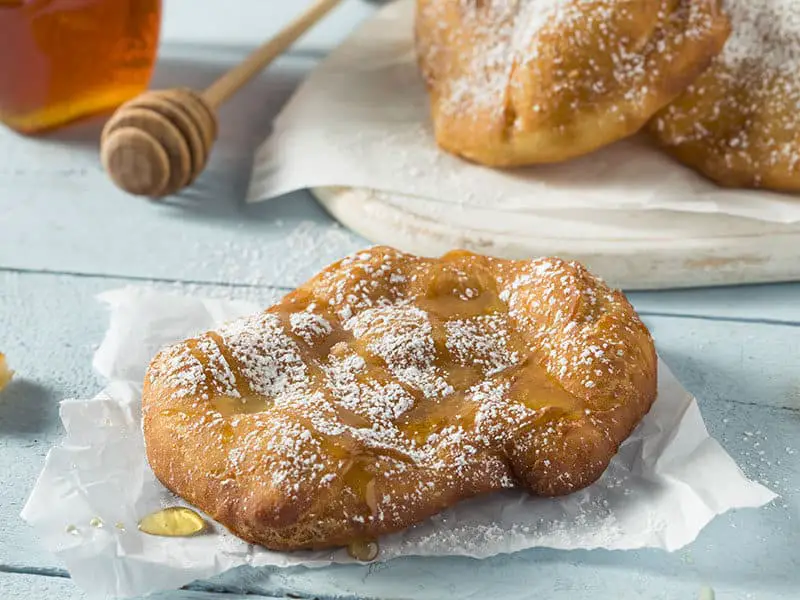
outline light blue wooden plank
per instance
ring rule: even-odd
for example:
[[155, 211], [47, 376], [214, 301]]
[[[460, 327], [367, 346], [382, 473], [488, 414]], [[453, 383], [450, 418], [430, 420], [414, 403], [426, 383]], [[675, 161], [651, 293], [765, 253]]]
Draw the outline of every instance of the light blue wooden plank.
[[59, 577], [50, 577], [0, 572], [0, 597], [4, 600], [86, 600], [86, 595], [73, 584], [72, 580]]
[[[183, 42], [230, 46], [255, 46], [274, 34], [311, 4], [311, 0], [294, 0], [290, 2], [280, 2], [272, 0], [237, 0], [234, 9], [230, 4], [213, 0], [166, 0], [164, 9], [163, 36], [167, 42]], [[295, 48], [305, 51], [324, 52], [339, 44], [359, 22], [374, 11], [375, 4], [361, 0], [346, 0], [296, 43]]]
[[629, 294], [630, 299], [637, 309], [644, 312], [706, 316], [728, 318], [773, 321], [789, 321], [800, 324], [800, 284], [777, 284], [685, 290], [672, 290], [656, 292], [638, 292]]
[[[4, 600], [87, 600], [87, 595], [75, 585], [73, 581], [67, 578], [0, 572], [0, 597]], [[235, 593], [218, 593], [195, 590], [172, 590], [158, 593], [147, 596], [147, 600], [285, 600], [284, 596], [279, 597], [259, 595], [243, 595]]]
[[669, 317], [645, 317], [644, 320], [654, 335], [659, 352], [676, 374], [686, 388], [702, 400], [784, 407], [800, 412], [800, 373], [792, 364], [800, 355], [800, 338], [796, 327]]

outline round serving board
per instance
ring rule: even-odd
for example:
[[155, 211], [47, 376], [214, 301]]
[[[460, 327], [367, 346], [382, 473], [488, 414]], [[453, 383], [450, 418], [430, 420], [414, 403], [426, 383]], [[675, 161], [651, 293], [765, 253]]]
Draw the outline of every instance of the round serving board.
[[459, 206], [428, 199], [356, 188], [326, 187], [312, 189], [313, 193], [330, 214], [344, 225], [376, 244], [390, 245], [415, 254], [437, 255], [459, 248], [505, 258], [527, 258], [547, 255], [579, 260], [613, 285], [634, 290], [788, 281], [800, 279], [800, 262], [797, 249], [800, 245], [800, 224], [781, 224], [718, 214], [647, 210], [631, 211], [607, 210], [515, 212], [470, 206]]

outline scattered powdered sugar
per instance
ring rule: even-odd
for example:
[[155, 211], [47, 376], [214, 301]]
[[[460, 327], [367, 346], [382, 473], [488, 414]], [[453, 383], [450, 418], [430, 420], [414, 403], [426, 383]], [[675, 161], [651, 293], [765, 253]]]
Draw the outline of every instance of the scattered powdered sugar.
[[[535, 522], [528, 518], [520, 518], [521, 523], [492, 524], [483, 522], [470, 523], [470, 519], [460, 516], [469, 514], [470, 502], [436, 516], [429, 522], [416, 527], [413, 542], [415, 554], [430, 555], [444, 554], [456, 545], [464, 555], [484, 558], [498, 553], [498, 548], [507, 553], [538, 546], [553, 548], [573, 548], [577, 538], [585, 548], [609, 547], [620, 538], [621, 526], [611, 509], [602, 497], [590, 497], [579, 509], [575, 507], [571, 514], [564, 514], [563, 518], [557, 519], [550, 515]], [[510, 498], [514, 507], [511, 511], [524, 511], [529, 500], [521, 498]], [[532, 505], [529, 510], [535, 510], [536, 506]]]
[[159, 377], [164, 377], [163, 384], [174, 389], [173, 395], [177, 397], [185, 397], [197, 394], [205, 379], [203, 365], [198, 358], [194, 356], [187, 344], [178, 344], [165, 349], [160, 356], [160, 366], [150, 371], [149, 376], [152, 383]]
[[384, 429], [392, 430], [394, 420], [398, 418], [414, 405], [414, 398], [400, 385], [396, 383], [380, 384], [376, 382], [363, 383], [358, 380], [358, 375], [366, 373], [366, 364], [363, 358], [356, 354], [349, 354], [344, 358], [332, 357], [324, 370], [329, 379], [328, 385], [337, 403], [347, 409], [365, 418], [364, 424], [372, 424]]
[[[188, 256], [188, 271], [195, 273], [209, 282], [223, 286], [236, 286], [227, 297], [234, 294], [238, 298], [263, 294], [257, 287], [262, 286], [277, 286], [287, 289], [298, 285], [313, 275], [323, 266], [362, 247], [365, 241], [336, 223], [305, 220], [292, 223], [273, 224], [281, 234], [275, 237], [265, 235], [265, 229], [244, 229], [234, 238], [223, 242], [215, 241], [212, 247], [205, 240], [196, 242], [196, 246]], [[245, 293], [247, 287], [253, 288], [250, 294]]]

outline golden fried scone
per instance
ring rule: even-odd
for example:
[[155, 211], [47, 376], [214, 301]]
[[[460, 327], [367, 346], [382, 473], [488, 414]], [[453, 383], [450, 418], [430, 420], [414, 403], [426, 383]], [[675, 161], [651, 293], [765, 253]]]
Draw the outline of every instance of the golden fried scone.
[[583, 155], [639, 131], [655, 113], [679, 95], [705, 69], [722, 48], [730, 27], [716, 0], [417, 0], [416, 36], [419, 60], [431, 96], [432, 116], [436, 139], [442, 149], [493, 167], [557, 162]]
[[579, 264], [553, 259], [507, 262], [457, 250], [438, 259], [422, 258], [378, 246], [334, 263], [267, 311], [165, 349], [154, 358], [146, 378], [143, 397], [144, 433], [150, 466], [163, 484], [246, 540], [274, 549], [326, 548], [367, 540], [406, 528], [463, 499], [516, 486], [544, 496], [567, 494], [591, 484], [601, 475], [620, 445], [650, 408], [656, 393], [656, 356], [650, 335], [622, 293], [610, 289]]
[[726, 0], [724, 8], [730, 14], [732, 33], [722, 53], [709, 69], [681, 96], [657, 115], [649, 128], [663, 146], [679, 160], [723, 186], [766, 188], [781, 191], [800, 191], [800, 7], [796, 0]]

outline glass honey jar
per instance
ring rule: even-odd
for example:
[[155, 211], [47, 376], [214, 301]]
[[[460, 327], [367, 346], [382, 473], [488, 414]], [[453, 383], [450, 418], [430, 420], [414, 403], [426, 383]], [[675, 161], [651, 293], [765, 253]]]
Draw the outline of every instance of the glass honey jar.
[[58, 127], [80, 118], [108, 111], [143, 91], [148, 86], [157, 52], [161, 20], [161, 0], [0, 0], [0, 122], [22, 133], [34, 134]]

